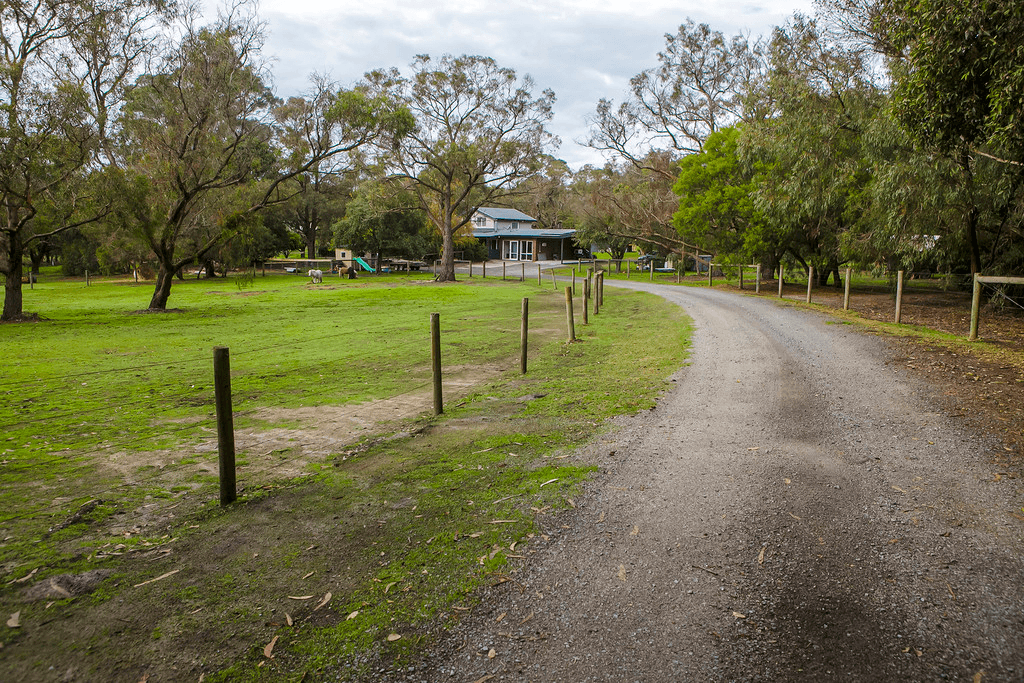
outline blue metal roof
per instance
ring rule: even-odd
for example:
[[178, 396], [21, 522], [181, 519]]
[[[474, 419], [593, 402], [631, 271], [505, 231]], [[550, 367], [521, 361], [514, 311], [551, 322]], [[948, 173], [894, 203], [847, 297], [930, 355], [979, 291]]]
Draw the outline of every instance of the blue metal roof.
[[521, 212], [514, 209], [481, 207], [477, 210], [486, 216], [495, 220], [522, 221], [536, 222], [536, 219]]
[[492, 228], [485, 228], [481, 230], [474, 230], [473, 236], [479, 238], [497, 238], [501, 237], [520, 238], [534, 238], [565, 239], [570, 238], [577, 232], [573, 229], [561, 230], [551, 230], [535, 228], [519, 228], [515, 229], [503, 228], [496, 229]]

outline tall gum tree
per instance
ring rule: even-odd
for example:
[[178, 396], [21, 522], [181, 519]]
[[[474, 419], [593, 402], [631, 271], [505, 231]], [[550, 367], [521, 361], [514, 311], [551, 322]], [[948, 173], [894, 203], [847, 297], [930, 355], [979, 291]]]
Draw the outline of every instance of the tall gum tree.
[[0, 4], [0, 160], [0, 270], [6, 278], [2, 321], [17, 320], [23, 316], [22, 276], [24, 255], [60, 233], [93, 221], [110, 210], [105, 198], [96, 196], [96, 184], [86, 179], [110, 159], [101, 153], [108, 138], [110, 114], [120, 107], [126, 82], [152, 50], [161, 21], [173, 12], [174, 4], [159, 0], [47, 1], [5, 0]]
[[454, 254], [456, 232], [468, 225], [476, 209], [505, 194], [517, 183], [539, 172], [544, 152], [559, 142], [544, 127], [553, 115], [554, 92], [545, 90], [535, 97], [533, 80], [529, 76], [519, 79], [513, 69], [500, 67], [489, 57], [445, 55], [435, 61], [423, 54], [411, 64], [412, 74], [406, 78], [396, 69], [373, 71], [365, 79], [371, 88], [404, 105], [413, 115], [417, 127], [405, 137], [388, 139], [380, 152], [395, 181], [406, 183], [442, 240], [441, 267], [435, 278], [439, 281], [455, 281]]
[[197, 27], [192, 20], [185, 22], [180, 44], [166, 54], [158, 70], [141, 78], [132, 91], [122, 126], [124, 134], [122, 149], [126, 189], [119, 217], [152, 251], [158, 263], [157, 279], [149, 310], [166, 310], [174, 275], [187, 264], [202, 260], [245, 225], [249, 215], [273, 204], [287, 201], [297, 191], [290, 181], [311, 172], [335, 156], [350, 153], [386, 133], [398, 141], [411, 126], [409, 114], [358, 89], [318, 94], [310, 106], [293, 105], [285, 126], [275, 127], [274, 108], [278, 103], [266, 83], [268, 75], [260, 54], [264, 30], [250, 5], [238, 5], [210, 26]]

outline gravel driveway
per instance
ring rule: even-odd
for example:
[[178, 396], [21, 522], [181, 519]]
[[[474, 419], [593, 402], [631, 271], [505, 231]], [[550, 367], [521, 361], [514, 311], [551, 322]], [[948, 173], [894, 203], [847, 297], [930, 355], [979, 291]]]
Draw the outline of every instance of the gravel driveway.
[[1000, 475], [989, 462], [996, 444], [942, 414], [941, 388], [928, 385], [888, 363], [885, 342], [815, 313], [722, 291], [617, 281], [614, 285], [653, 291], [684, 307], [696, 322], [690, 366], [679, 371], [656, 409], [628, 420], [581, 456], [602, 468], [571, 513], [537, 518], [550, 540], [532, 539], [528, 558], [507, 582], [482, 591], [480, 604], [444, 635], [428, 657], [406, 671], [377, 672], [387, 680], [463, 681], [829, 681], [1024, 681], [1024, 500], [1018, 480]]

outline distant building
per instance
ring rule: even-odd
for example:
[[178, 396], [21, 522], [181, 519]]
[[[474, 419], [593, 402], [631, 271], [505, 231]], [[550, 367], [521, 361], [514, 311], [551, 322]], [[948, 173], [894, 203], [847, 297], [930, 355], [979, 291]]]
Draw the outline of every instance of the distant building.
[[580, 256], [574, 241], [575, 229], [538, 229], [536, 219], [514, 209], [480, 207], [471, 220], [474, 236], [486, 244], [489, 259], [519, 261], [575, 260]]

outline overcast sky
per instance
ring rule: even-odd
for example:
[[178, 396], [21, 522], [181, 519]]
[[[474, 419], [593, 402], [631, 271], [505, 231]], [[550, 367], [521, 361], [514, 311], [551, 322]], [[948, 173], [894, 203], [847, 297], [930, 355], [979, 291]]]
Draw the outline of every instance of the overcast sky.
[[417, 54], [473, 54], [493, 57], [499, 65], [533, 77], [538, 89], [551, 88], [556, 94], [555, 116], [548, 128], [563, 141], [555, 154], [576, 169], [585, 163], [602, 164], [601, 155], [579, 144], [587, 134], [586, 119], [602, 96], [620, 102], [632, 76], [657, 64], [657, 53], [665, 46], [664, 34], [673, 33], [689, 17], [729, 36], [742, 31], [753, 36], [765, 35], [795, 12], [813, 13], [812, 0], [634, 0], [447, 0], [261, 0], [261, 13], [270, 30], [264, 54], [273, 58], [277, 94], [282, 97], [302, 93], [312, 72], [327, 73], [344, 86], [354, 85], [370, 69], [395, 66], [408, 73], [408, 65]]

